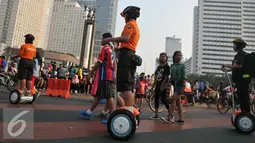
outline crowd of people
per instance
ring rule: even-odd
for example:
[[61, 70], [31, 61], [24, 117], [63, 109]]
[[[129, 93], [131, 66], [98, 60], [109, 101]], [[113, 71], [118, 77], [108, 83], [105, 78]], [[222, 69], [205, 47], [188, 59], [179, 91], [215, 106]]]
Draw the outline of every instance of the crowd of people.
[[[129, 6], [120, 14], [125, 20], [126, 24], [120, 37], [114, 37], [109, 33], [104, 33], [102, 36], [102, 48], [97, 62], [89, 73], [83, 72], [82, 66], [74, 66], [68, 67], [65, 65], [61, 64], [57, 67], [57, 63], [52, 61], [48, 66], [48, 70], [44, 72], [42, 68], [42, 62], [39, 54], [33, 44], [35, 37], [31, 34], [25, 35], [25, 44], [21, 46], [18, 57], [20, 57], [19, 63], [12, 61], [7, 71], [16, 74], [19, 80], [17, 87], [23, 95], [30, 95], [30, 92], [33, 87], [32, 80], [34, 79], [38, 82], [34, 82], [42, 89], [47, 89], [47, 84], [48, 78], [54, 78], [72, 81], [71, 82], [71, 92], [78, 93], [92, 94], [95, 98], [94, 102], [88, 110], [81, 111], [82, 116], [90, 118], [102, 98], [106, 99], [105, 109], [102, 112], [103, 114], [114, 111], [116, 107], [112, 98], [117, 98], [119, 107], [124, 108], [134, 113], [134, 105], [136, 108], [134, 97], [137, 98], [136, 102], [141, 112], [143, 99], [146, 95], [146, 90], [150, 87], [154, 89], [155, 97], [155, 116], [152, 116], [151, 119], [159, 119], [158, 111], [160, 100], [165, 106], [168, 111], [168, 115], [167, 119], [161, 118], [167, 122], [184, 124], [184, 118], [181, 103], [180, 95], [182, 95], [187, 85], [187, 76], [185, 66], [182, 62], [183, 55], [181, 51], [175, 51], [173, 55], [173, 64], [171, 65], [167, 64], [168, 58], [167, 53], [161, 53], [159, 56], [160, 65], [156, 68], [155, 73], [151, 76], [145, 76], [145, 72], [136, 77], [135, 78], [136, 68], [142, 64], [141, 57], [135, 54], [138, 42], [140, 38], [140, 33], [138, 25], [136, 21], [140, 14], [140, 7]], [[244, 57], [245, 53], [243, 50], [247, 44], [241, 39], [236, 39], [233, 41], [234, 49], [237, 53], [232, 65], [223, 65], [221, 69], [225, 72], [229, 68], [233, 73], [232, 78], [235, 83], [237, 88], [242, 111], [249, 112], [248, 85], [250, 81], [250, 77], [241, 78], [243, 77], [241, 70], [244, 63]], [[203, 97], [209, 86], [202, 82], [195, 81], [192, 90], [199, 93], [199, 97]], [[7, 64], [4, 56], [0, 58], [0, 70], [6, 69]], [[173, 90], [170, 104], [167, 92], [168, 92], [169, 88], [173, 88]], [[177, 108], [179, 119], [175, 120], [173, 112]], [[122, 94], [116, 95], [117, 91]], [[115, 57], [114, 51], [117, 56]]]
[[71, 65], [70, 67], [67, 67], [67, 65], [59, 64], [58, 68], [55, 61], [54, 63], [53, 60], [48, 66], [48, 70], [46, 73], [46, 77], [48, 78], [52, 78], [68, 80], [72, 81], [70, 86], [71, 92], [76, 93], [90, 94], [90, 90], [91, 91], [94, 78], [95, 77], [91, 76], [89, 77], [88, 73], [85, 72], [81, 66], [75, 66]]

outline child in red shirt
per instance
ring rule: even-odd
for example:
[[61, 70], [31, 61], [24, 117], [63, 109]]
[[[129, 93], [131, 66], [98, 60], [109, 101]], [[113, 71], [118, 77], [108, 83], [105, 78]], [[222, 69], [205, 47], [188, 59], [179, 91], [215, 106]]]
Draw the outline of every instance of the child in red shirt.
[[145, 97], [145, 92], [148, 87], [148, 85], [145, 78], [145, 74], [143, 72], [142, 74], [141, 72], [139, 81], [138, 86], [139, 84], [138, 90], [136, 94], [137, 99], [138, 97], [139, 107], [139, 112], [141, 111], [143, 102], [143, 98]]

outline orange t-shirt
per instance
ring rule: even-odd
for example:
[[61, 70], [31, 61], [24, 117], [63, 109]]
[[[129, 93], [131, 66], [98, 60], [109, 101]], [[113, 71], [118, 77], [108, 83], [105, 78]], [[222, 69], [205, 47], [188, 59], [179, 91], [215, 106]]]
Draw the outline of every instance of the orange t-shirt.
[[145, 82], [147, 81], [140, 81], [139, 85], [139, 89], [138, 94], [145, 94], [145, 91], [148, 87], [147, 83]]
[[36, 47], [32, 44], [23, 44], [20, 49], [19, 53], [21, 57], [22, 58], [27, 59], [31, 59], [32, 61], [35, 56], [36, 58]]
[[140, 38], [140, 32], [138, 26], [136, 22], [136, 20], [132, 20], [128, 22], [127, 22], [122, 33], [122, 36], [126, 35], [130, 35], [130, 38], [128, 42], [122, 42], [121, 44], [121, 48], [128, 48], [134, 51], [136, 51], [136, 48], [138, 44], [138, 42]]

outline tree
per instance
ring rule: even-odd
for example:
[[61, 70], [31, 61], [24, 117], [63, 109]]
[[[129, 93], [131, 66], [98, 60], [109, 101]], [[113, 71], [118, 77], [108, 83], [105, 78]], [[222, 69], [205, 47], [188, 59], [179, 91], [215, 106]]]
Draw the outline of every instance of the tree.
[[15, 56], [16, 54], [16, 53], [13, 47], [9, 46], [7, 46], [3, 49], [4, 53], [3, 51], [2, 56], [11, 57]]
[[[210, 86], [214, 87], [218, 87], [221, 81], [223, 81], [225, 86], [228, 85], [229, 85], [228, 80], [225, 75], [221, 75], [211, 74], [203, 75], [192, 74], [188, 75], [188, 81], [192, 84], [194, 84], [195, 80], [204, 81], [202, 82], [209, 83]], [[230, 76], [231, 78], [231, 75]]]

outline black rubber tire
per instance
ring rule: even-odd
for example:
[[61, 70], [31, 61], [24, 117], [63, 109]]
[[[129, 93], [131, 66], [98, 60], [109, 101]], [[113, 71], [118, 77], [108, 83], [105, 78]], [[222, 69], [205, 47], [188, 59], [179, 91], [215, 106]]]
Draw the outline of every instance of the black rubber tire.
[[[218, 101], [217, 106], [217, 111], [218, 109], [219, 113], [224, 114], [226, 114], [229, 110], [231, 106], [232, 105], [229, 105], [229, 99], [225, 97], [224, 98], [220, 98]], [[225, 112], [223, 111], [221, 111], [220, 106], [219, 108], [220, 104], [224, 101], [226, 101], [228, 103], [227, 107], [228, 106]]]
[[[21, 95], [19, 91], [20, 90], [14, 89], [16, 90], [11, 91], [9, 95], [9, 100], [11, 104], [18, 104], [19, 103], [21, 99]], [[11, 97], [13, 93], [17, 93], [18, 94], [18, 98], [14, 103], [11, 99]]]
[[[236, 125], [236, 129], [239, 133], [246, 134], [250, 134], [254, 132], [255, 130], [255, 119], [253, 115], [249, 113], [243, 112], [241, 113], [240, 113], [235, 117], [234, 124]], [[253, 125], [252, 126], [249, 130], [246, 131], [242, 130], [241, 126], [240, 128], [239, 120], [244, 117], [249, 118], [252, 122]]]
[[206, 104], [208, 105], [206, 106], [210, 109], [215, 109], [215, 106], [216, 102], [214, 98], [213, 97], [209, 97]]
[[[136, 118], [133, 113], [125, 109], [118, 109], [114, 111], [113, 111], [110, 115], [108, 119], [107, 125], [107, 129], [109, 133], [115, 140], [126, 141], [128, 140], [135, 134], [136, 130]], [[112, 130], [111, 126], [113, 118], [118, 115], [122, 115], [120, 114], [128, 116], [130, 120], [132, 125], [131, 130], [129, 134], [125, 136], [119, 136], [115, 134]]]

